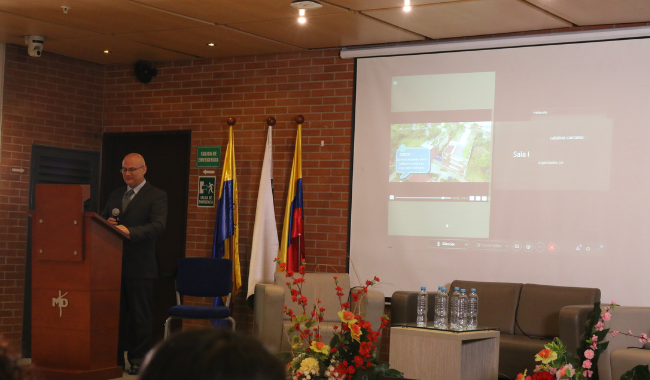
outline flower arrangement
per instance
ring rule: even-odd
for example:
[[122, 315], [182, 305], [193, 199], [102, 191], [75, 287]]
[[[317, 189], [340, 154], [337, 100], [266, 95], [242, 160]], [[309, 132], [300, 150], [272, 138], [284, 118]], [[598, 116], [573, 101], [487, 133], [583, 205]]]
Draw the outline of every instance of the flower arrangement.
[[[285, 305], [284, 311], [294, 325], [286, 331], [292, 347], [287, 368], [293, 380], [314, 380], [318, 379], [339, 380], [376, 380], [380, 375], [403, 378], [403, 374], [395, 369], [390, 369], [388, 363], [377, 364], [377, 341], [381, 334], [381, 330], [389, 322], [385, 314], [381, 319], [380, 329], [372, 330], [372, 324], [353, 312], [349, 301], [343, 302], [344, 294], [337, 277], [333, 275], [333, 283], [341, 308], [338, 314], [342, 324], [334, 326], [335, 333], [328, 345], [322, 342], [323, 337], [320, 333], [320, 324], [323, 320], [325, 309], [321, 307], [321, 301], [317, 300], [308, 314], [307, 309], [308, 300], [302, 293], [302, 288], [305, 281], [305, 261], [299, 268], [300, 277], [294, 277], [294, 272], [286, 269], [286, 265], [276, 258], [282, 271], [286, 272], [287, 286], [291, 292], [292, 300], [302, 307], [302, 313], [296, 314]], [[366, 281], [365, 285], [351, 293], [352, 300], [356, 302], [366, 295], [369, 289], [380, 281], [376, 276], [373, 280]]]
[[[610, 311], [619, 305], [612, 301], [611, 305], [602, 310], [599, 302], [595, 303], [589, 319], [586, 324], [585, 339], [581, 341], [577, 351], [578, 357], [567, 351], [567, 347], [557, 337], [550, 343], [544, 345], [544, 349], [535, 355], [535, 360], [541, 363], [533, 369], [533, 375], [527, 375], [527, 370], [517, 376], [516, 380], [584, 380], [593, 378], [596, 364], [601, 353], [606, 350], [609, 342], [605, 340], [611, 329], [604, 329], [604, 322], [611, 319]], [[647, 366], [637, 366], [624, 375], [621, 379], [639, 379], [650, 380], [650, 373]], [[639, 338], [640, 342], [644, 343], [649, 341], [646, 334], [634, 335], [631, 330], [626, 333], [611, 330], [611, 336], [614, 337], [620, 334]]]

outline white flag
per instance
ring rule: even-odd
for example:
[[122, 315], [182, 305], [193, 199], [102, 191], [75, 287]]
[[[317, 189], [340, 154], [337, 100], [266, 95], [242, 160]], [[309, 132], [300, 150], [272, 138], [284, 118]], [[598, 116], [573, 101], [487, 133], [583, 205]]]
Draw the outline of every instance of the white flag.
[[247, 298], [254, 294], [256, 284], [273, 284], [276, 267], [274, 260], [278, 254], [279, 245], [277, 228], [274, 208], [272, 186], [272, 127], [269, 126], [258, 195], [254, 227], [249, 273]]

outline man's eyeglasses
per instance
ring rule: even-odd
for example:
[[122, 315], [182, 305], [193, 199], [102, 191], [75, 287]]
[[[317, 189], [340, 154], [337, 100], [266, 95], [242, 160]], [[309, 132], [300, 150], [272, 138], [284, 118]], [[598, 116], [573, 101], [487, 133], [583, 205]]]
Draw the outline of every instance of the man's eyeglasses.
[[135, 171], [140, 169], [144, 167], [144, 165], [137, 168], [132, 168], [134, 167], [128, 168], [124, 168], [123, 166], [120, 170], [121, 173], [127, 173], [125, 172], [133, 173]]

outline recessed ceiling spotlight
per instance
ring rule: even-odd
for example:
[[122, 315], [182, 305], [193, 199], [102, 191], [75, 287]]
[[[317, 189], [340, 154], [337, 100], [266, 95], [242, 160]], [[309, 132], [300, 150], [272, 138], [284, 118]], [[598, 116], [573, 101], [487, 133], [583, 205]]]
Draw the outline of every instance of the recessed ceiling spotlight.
[[296, 0], [291, 3], [292, 7], [299, 9], [299, 15], [298, 22], [302, 24], [306, 23], [305, 11], [308, 9], [317, 9], [323, 7], [318, 1], [314, 0]]
[[108, 50], [104, 50], [103, 52], [104, 54], [108, 54], [111, 52]]
[[317, 9], [322, 7], [322, 6], [318, 1], [314, 0], [296, 0], [291, 3], [292, 8], [293, 7], [299, 9]]
[[404, 5], [403, 9], [406, 13], [407, 12], [411, 10], [410, 4], [410, 0], [404, 0]]
[[214, 43], [210, 42], [212, 43], [207, 43], [207, 46], [212, 47], [216, 46], [215, 45], [215, 43]]

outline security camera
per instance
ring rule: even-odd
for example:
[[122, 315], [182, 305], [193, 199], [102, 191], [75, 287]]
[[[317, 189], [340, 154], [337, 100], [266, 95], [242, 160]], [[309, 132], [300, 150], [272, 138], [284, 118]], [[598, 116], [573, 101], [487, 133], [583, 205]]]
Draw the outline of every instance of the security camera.
[[29, 36], [25, 36], [25, 44], [28, 45], [28, 52], [29, 56], [36, 57], [40, 57], [43, 50], [44, 37], [39, 35], [31, 35]]

